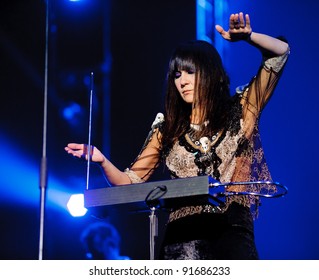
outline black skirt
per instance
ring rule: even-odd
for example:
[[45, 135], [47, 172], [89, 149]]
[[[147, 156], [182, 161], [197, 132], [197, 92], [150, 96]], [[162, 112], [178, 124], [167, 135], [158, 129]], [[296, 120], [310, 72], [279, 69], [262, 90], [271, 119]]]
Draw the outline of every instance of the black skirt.
[[254, 229], [253, 220], [249, 208], [243, 206], [233, 202], [224, 213], [206, 213], [196, 214], [181, 218], [167, 224], [167, 226], [159, 255], [159, 259], [172, 260], [258, 260], [258, 255], [254, 238]]

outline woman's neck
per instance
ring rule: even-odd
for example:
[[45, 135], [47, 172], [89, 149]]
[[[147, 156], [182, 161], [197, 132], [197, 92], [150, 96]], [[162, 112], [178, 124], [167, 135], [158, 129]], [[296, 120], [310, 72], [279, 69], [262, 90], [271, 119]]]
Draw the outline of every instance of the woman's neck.
[[195, 124], [199, 124], [200, 126], [203, 122], [203, 121], [201, 117], [201, 113], [200, 115], [199, 110], [194, 108], [192, 111], [190, 118], [190, 123]]

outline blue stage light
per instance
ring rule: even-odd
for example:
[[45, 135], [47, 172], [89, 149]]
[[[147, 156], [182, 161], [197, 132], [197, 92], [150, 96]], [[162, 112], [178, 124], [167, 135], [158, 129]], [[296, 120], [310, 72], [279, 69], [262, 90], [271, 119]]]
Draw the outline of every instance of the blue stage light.
[[[0, 203], [3, 205], [7, 203], [11, 205], [16, 204], [23, 205], [35, 205], [39, 204], [40, 195], [39, 184], [39, 162], [38, 162], [23, 150], [19, 149], [21, 146], [12, 139], [5, 137], [2, 130], [0, 137], [1, 154], [7, 160], [0, 162], [1, 173], [0, 176]], [[64, 183], [59, 181], [56, 177], [50, 176], [48, 177], [47, 202], [48, 206], [59, 208], [67, 211], [67, 204], [70, 197], [71, 193], [66, 187]], [[74, 184], [80, 184], [83, 182], [79, 177], [78, 182], [74, 182]]]
[[71, 121], [74, 118], [79, 114], [81, 113], [81, 106], [78, 104], [74, 102], [73, 102], [68, 105], [68, 106], [63, 109], [63, 116], [67, 121]]
[[214, 5], [213, 0], [197, 0], [196, 3], [196, 14], [197, 22], [196, 26], [197, 30], [197, 39], [202, 40], [208, 41], [208, 42], [212, 43], [212, 34], [213, 36], [212, 30], [214, 23], [213, 21], [214, 17]]
[[82, 194], [72, 194], [67, 204], [67, 208], [68, 208], [70, 214], [74, 217], [79, 217], [83, 216], [87, 213], [87, 209], [84, 206], [84, 195]]

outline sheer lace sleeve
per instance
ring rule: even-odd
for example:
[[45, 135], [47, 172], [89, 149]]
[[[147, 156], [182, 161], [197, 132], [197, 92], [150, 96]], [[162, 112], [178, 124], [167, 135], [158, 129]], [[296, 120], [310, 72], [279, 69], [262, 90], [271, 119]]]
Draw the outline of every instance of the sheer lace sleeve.
[[278, 82], [288, 58], [290, 52], [289, 47], [286, 53], [280, 56], [269, 58], [264, 57], [263, 62], [256, 76], [254, 77], [241, 94], [242, 94], [243, 116], [244, 122], [247, 126], [248, 131], [252, 132], [251, 129], [253, 128], [256, 121], [259, 117], [263, 109], [266, 105], [271, 97]]
[[[243, 131], [244, 137], [240, 140], [237, 152], [236, 165], [231, 181], [248, 181], [273, 180], [267, 165], [262, 145], [258, 125], [258, 120], [263, 109], [269, 100], [279, 80], [280, 76], [287, 61], [289, 49], [284, 55], [267, 59], [265, 58], [257, 74], [248, 85], [237, 89], [237, 93], [241, 97], [243, 125]], [[254, 218], [258, 215], [259, 198], [254, 196], [233, 196], [227, 202], [236, 201], [244, 205], [250, 205]], [[244, 185], [240, 187], [235, 186], [229, 190], [240, 191], [261, 192], [262, 185]], [[268, 191], [276, 192], [276, 186], [271, 186]]]
[[124, 171], [126, 175], [130, 178], [132, 184], [141, 183], [145, 182], [145, 180], [144, 180], [137, 175], [134, 171], [129, 169], [130, 168], [126, 168]]
[[145, 182], [151, 175], [158, 165], [160, 160], [160, 144], [161, 132], [160, 134], [161, 127], [164, 121], [163, 113], [158, 113], [152, 125], [152, 128], [148, 135], [140, 152], [134, 161], [131, 163], [130, 168], [125, 169], [125, 173], [130, 177], [132, 183], [138, 183]]

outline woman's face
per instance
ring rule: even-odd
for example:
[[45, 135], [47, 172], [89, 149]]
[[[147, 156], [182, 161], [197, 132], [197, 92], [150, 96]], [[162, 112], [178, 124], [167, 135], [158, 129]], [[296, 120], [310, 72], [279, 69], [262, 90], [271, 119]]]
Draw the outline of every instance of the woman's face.
[[192, 103], [194, 99], [195, 81], [195, 72], [191, 71], [185, 71], [181, 70], [183, 71], [176, 71], [175, 74], [175, 85], [183, 100], [187, 103]]

